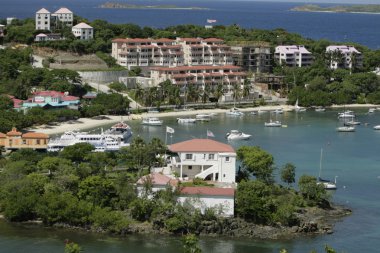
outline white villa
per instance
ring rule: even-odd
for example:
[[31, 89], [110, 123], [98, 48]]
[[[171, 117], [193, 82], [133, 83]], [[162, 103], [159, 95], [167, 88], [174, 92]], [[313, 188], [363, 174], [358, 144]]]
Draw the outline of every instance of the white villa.
[[232, 146], [209, 139], [194, 139], [170, 145], [169, 148], [170, 151], [178, 154], [178, 156], [170, 157], [169, 169], [179, 175], [180, 180], [199, 178], [206, 180], [214, 181], [224, 183], [235, 183], [236, 171], [236, 153]]
[[313, 62], [313, 57], [311, 53], [303, 46], [299, 45], [284, 45], [280, 46], [275, 47], [275, 60], [276, 60], [281, 64], [279, 65], [284, 65], [290, 67], [299, 67], [310, 66]]
[[87, 24], [82, 22], [72, 27], [72, 32], [77, 39], [84, 40], [88, 40], [93, 39], [94, 34], [93, 27]]
[[331, 45], [333, 46], [329, 46], [326, 48], [326, 52], [330, 57], [330, 69], [335, 69], [342, 68], [351, 69], [354, 67], [359, 68], [363, 66], [363, 58], [361, 52], [356, 49], [356, 48], [352, 46], [340, 45]]
[[[137, 183], [137, 192], [139, 197], [145, 197], [152, 198], [151, 194], [161, 190], [179, 188], [179, 194], [177, 202], [183, 205], [190, 205], [199, 209], [203, 214], [206, 209], [213, 209], [217, 215], [227, 217], [234, 216], [234, 200], [236, 184], [235, 182], [236, 170], [236, 154], [233, 148], [229, 145], [209, 139], [194, 139], [170, 145], [169, 150], [176, 154], [168, 159], [168, 167], [152, 169], [152, 173], [139, 179]], [[209, 182], [211, 186], [189, 186], [181, 187], [180, 181], [190, 181], [195, 178], [201, 178]], [[147, 184], [151, 186], [151, 192], [145, 192]]]
[[71, 27], [73, 24], [74, 17], [73, 12], [68, 9], [69, 8], [62, 7], [55, 12], [53, 13], [44, 8], [41, 9], [36, 12], [35, 19], [35, 29], [38, 30], [52, 30], [61, 24], [65, 26]]
[[4, 35], [5, 25], [0, 24], [0, 37], [3, 37]]

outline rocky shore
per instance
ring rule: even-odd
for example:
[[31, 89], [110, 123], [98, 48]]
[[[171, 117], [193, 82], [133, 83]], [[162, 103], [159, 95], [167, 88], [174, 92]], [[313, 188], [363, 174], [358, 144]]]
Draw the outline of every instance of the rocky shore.
[[[334, 225], [337, 222], [342, 218], [352, 213], [351, 209], [341, 206], [333, 206], [327, 209], [317, 208], [307, 208], [299, 209], [297, 213], [299, 221], [299, 225], [290, 227], [282, 226], [281, 224], [277, 224], [270, 226], [259, 225], [245, 221], [239, 218], [223, 218], [218, 220], [204, 221], [200, 225], [195, 232], [197, 235], [212, 236], [243, 237], [262, 239], [291, 239], [300, 236], [307, 235], [328, 234], [332, 234]], [[152, 223], [133, 224], [124, 232], [127, 234], [169, 234], [166, 230], [160, 228], [160, 221], [158, 219]]]

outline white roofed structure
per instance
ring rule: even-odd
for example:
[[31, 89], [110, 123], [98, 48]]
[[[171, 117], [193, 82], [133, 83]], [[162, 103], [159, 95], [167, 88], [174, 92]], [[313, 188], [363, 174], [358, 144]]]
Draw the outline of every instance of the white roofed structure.
[[93, 27], [87, 24], [82, 22], [72, 27], [72, 32], [76, 38], [83, 40], [86, 40], [93, 39], [94, 32], [93, 31]]
[[363, 58], [361, 52], [356, 49], [356, 48], [352, 46], [342, 45], [331, 45], [326, 48], [326, 53], [330, 60], [330, 68], [332, 69], [343, 68], [350, 69], [355, 68], [359, 68], [363, 66]]
[[303, 46], [301, 45], [284, 45], [280, 46], [275, 47], [275, 59], [281, 64], [285, 65], [289, 67], [300, 67], [309, 66], [312, 64], [313, 60], [312, 54]]

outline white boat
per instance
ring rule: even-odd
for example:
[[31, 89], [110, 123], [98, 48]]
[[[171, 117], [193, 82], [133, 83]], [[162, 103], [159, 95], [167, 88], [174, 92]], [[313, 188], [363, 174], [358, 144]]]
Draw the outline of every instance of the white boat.
[[252, 136], [248, 134], [246, 134], [237, 130], [231, 130], [230, 133], [227, 133], [226, 136], [228, 140], [246, 140], [250, 138]]
[[257, 112], [257, 114], [260, 114], [258, 115], [263, 114], [264, 114], [268, 112], [269, 111], [259, 109]]
[[257, 115], [259, 113], [257, 111], [253, 111], [249, 113], [252, 115]]
[[346, 126], [350, 126], [359, 125], [362, 123], [358, 121], [350, 120], [352, 121], [348, 121], [343, 124]]
[[229, 110], [231, 111], [226, 112], [227, 115], [234, 116], [242, 116], [245, 114], [236, 108], [232, 108], [232, 109]]
[[322, 167], [322, 162], [323, 150], [321, 147], [320, 162], [320, 166], [318, 180], [317, 184], [323, 185], [324, 189], [329, 190], [335, 190], [337, 189], [336, 182], [337, 176], [335, 176], [335, 178], [334, 182], [329, 181], [331, 180], [322, 179], [321, 177]]
[[354, 126], [340, 126], [342, 127], [338, 127], [336, 130], [339, 132], [355, 132], [356, 130]]
[[191, 123], [196, 123], [197, 120], [194, 118], [177, 118], [177, 122], [180, 123], [184, 124]]
[[277, 121], [274, 121], [270, 120], [269, 122], [265, 122], [265, 127], [280, 127], [282, 126], [281, 122], [276, 120]]
[[276, 114], [283, 114], [283, 109], [281, 108], [277, 108], [279, 109], [275, 109], [274, 111], [271, 111]]
[[163, 121], [158, 119], [158, 118], [153, 117], [149, 117], [147, 118], [143, 118], [142, 123], [143, 125], [156, 126], [161, 126], [163, 123]]
[[323, 107], [316, 107], [315, 110], [317, 112], [324, 112], [326, 109]]
[[380, 130], [380, 125], [377, 125], [372, 128], [375, 130]]
[[[111, 133], [111, 132], [106, 133], [94, 134], [90, 134], [86, 132], [78, 132], [70, 131], [66, 132], [58, 138], [49, 140], [47, 151], [50, 152], [57, 152], [63, 149], [68, 146], [74, 145], [78, 143], [88, 143], [94, 146], [94, 152], [117, 151], [124, 147], [128, 147], [130, 145], [128, 141], [132, 134], [131, 130], [127, 130], [123, 133], [119, 134], [116, 132]], [[109, 131], [114, 131], [113, 129]]]
[[209, 121], [211, 119], [212, 115], [210, 114], [197, 114], [195, 118], [196, 118], [197, 121]]
[[298, 112], [302, 112], [306, 111], [306, 108], [302, 107], [301, 108], [298, 104], [298, 97], [295, 104], [295, 111]]
[[369, 108], [368, 114], [369, 113], [374, 113], [376, 110], [376, 108]]
[[345, 112], [338, 113], [338, 118], [343, 118], [341, 119], [348, 118], [354, 118], [355, 116], [355, 115], [353, 111], [343, 111]]

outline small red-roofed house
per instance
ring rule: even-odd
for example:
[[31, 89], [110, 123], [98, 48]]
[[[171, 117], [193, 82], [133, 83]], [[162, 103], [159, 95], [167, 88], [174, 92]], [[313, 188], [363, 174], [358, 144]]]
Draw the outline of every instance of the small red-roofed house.
[[[147, 175], [140, 178], [137, 182], [137, 192], [139, 197], [147, 196], [148, 198], [152, 198], [152, 193], [154, 193], [161, 190], [165, 190], [169, 188], [170, 188], [174, 189], [178, 184], [178, 180], [162, 174], [160, 173], [152, 173]], [[147, 188], [148, 184], [151, 188], [151, 192], [147, 192]]]
[[16, 150], [24, 148], [29, 148], [39, 150], [46, 150], [47, 148], [47, 144], [49, 140], [49, 136], [43, 133], [31, 132], [23, 133], [19, 132], [16, 128], [11, 128], [13, 129], [5, 134], [0, 132], [0, 146], [3, 146], [5, 149], [10, 150]]
[[177, 200], [182, 205], [186, 203], [198, 209], [203, 213], [208, 209], [213, 209], [218, 216], [233, 217], [234, 215], [234, 202], [235, 188], [227, 188], [205, 187], [184, 187], [180, 189], [180, 194]]
[[184, 180], [198, 178], [225, 183], [235, 183], [236, 171], [236, 153], [232, 146], [210, 139], [194, 139], [173, 144], [168, 147], [170, 151], [179, 155], [171, 158], [170, 161], [171, 170], [179, 175], [179, 180]]

